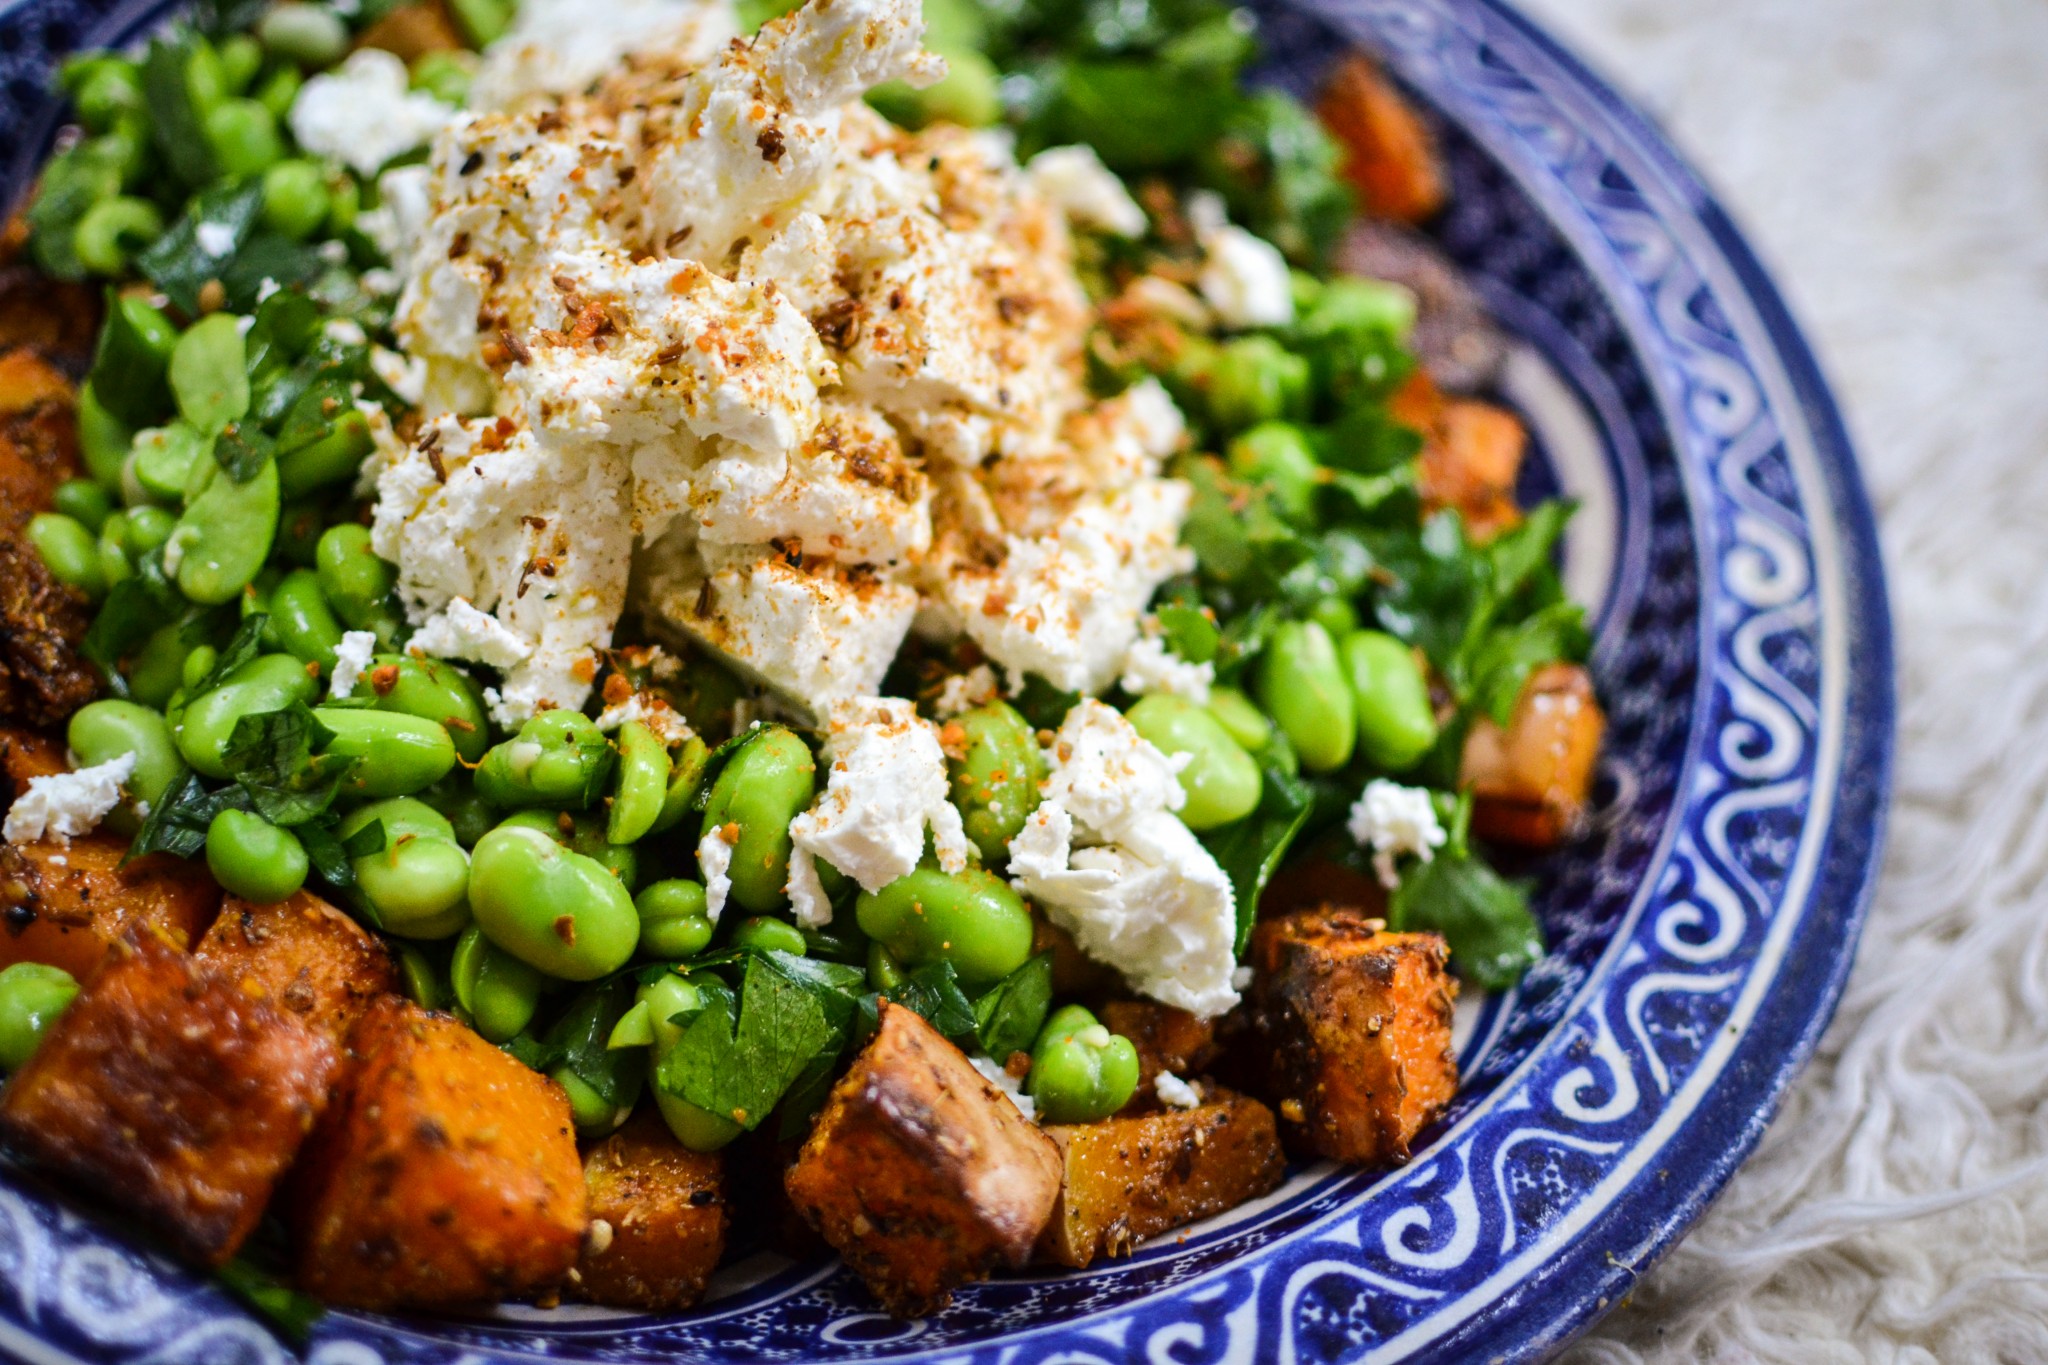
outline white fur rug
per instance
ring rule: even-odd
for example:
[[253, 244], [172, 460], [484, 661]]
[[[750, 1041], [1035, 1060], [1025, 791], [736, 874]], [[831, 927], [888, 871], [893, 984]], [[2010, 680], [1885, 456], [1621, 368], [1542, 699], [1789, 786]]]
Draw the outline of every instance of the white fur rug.
[[2048, 1362], [2048, 816], [2048, 0], [1527, 0], [1529, 9], [1662, 120], [1731, 203], [1812, 333], [1844, 401], [1881, 517], [1900, 652], [1901, 745], [1887, 869], [1845, 1000], [1821, 1050], [1757, 1152], [1702, 1223], [1568, 1359], [1576, 1365], [1647, 1361]]

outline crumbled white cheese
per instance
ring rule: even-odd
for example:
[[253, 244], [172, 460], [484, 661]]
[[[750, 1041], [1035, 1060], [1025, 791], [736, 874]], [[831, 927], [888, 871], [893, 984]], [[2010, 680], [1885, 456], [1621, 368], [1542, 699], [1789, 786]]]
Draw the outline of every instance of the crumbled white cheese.
[[1192, 663], [1169, 651], [1162, 639], [1147, 635], [1133, 642], [1124, 655], [1120, 684], [1125, 691], [1137, 695], [1157, 692], [1181, 697], [1198, 704], [1207, 704], [1214, 680], [1213, 663]]
[[0, 833], [9, 843], [29, 843], [52, 835], [65, 840], [91, 832], [122, 800], [122, 784], [132, 775], [138, 760], [132, 751], [88, 768], [30, 779], [27, 789], [17, 796], [8, 811]]
[[671, 53], [689, 63], [707, 59], [735, 35], [732, 6], [712, 0], [612, 0], [597, 6], [586, 0], [522, 0], [511, 28], [488, 47], [470, 88], [470, 106], [484, 110], [509, 109], [536, 97], [567, 95], [582, 91], [629, 54], [653, 52]]
[[349, 696], [362, 676], [369, 668], [376, 650], [377, 638], [373, 632], [352, 630], [344, 633], [335, 650], [336, 661], [330, 684], [330, 698], [341, 698]]
[[1084, 953], [1120, 970], [1140, 993], [1207, 1018], [1235, 1006], [1235, 901], [1230, 879], [1194, 835], [1172, 813], [1185, 801], [1176, 776], [1180, 766], [1143, 739], [1119, 713], [1099, 702], [1084, 699], [1065, 719], [1051, 749], [1054, 768], [1042, 801], [1008, 849], [1013, 886], [1046, 909], [1053, 922], [1071, 933]]
[[666, 746], [673, 747], [687, 742], [695, 733], [685, 717], [660, 694], [637, 690], [621, 702], [607, 706], [597, 717], [595, 723], [601, 731], [610, 732], [631, 721], [636, 721], [646, 726]]
[[727, 837], [730, 826], [709, 828], [702, 833], [697, 851], [698, 862], [706, 889], [706, 916], [714, 925], [719, 921], [731, 890], [730, 869], [735, 841]]
[[1235, 328], [1282, 326], [1292, 321], [1294, 314], [1291, 279], [1287, 263], [1277, 248], [1238, 226], [1226, 224], [1203, 237], [1205, 257], [1196, 282], [1202, 294], [1224, 325]]
[[201, 221], [195, 229], [195, 240], [201, 251], [209, 257], [217, 259], [224, 258], [236, 249], [236, 233], [230, 225], [214, 221]]
[[951, 675], [945, 679], [933, 704], [933, 710], [940, 720], [949, 720], [967, 711], [986, 704], [999, 696], [999, 684], [994, 671], [986, 664], [980, 664], [964, 673]]
[[1249, 965], [1237, 967], [1232, 973], [1231, 982], [1233, 989], [1241, 992], [1249, 988], [1254, 978], [1253, 970]]
[[1434, 850], [1445, 843], [1448, 835], [1440, 825], [1432, 796], [1426, 788], [1405, 786], [1386, 779], [1374, 779], [1367, 784], [1359, 800], [1352, 805], [1346, 827], [1358, 845], [1372, 848], [1374, 868], [1381, 883], [1391, 889], [1401, 882], [1395, 861], [1403, 854], [1413, 854], [1426, 864], [1433, 860]]
[[429, 657], [474, 661], [501, 670], [509, 670], [531, 655], [532, 646], [488, 614], [477, 609], [466, 598], [456, 597], [440, 612], [427, 618], [410, 639], [409, 647]]
[[984, 1056], [973, 1056], [969, 1060], [978, 1073], [1016, 1106], [1025, 1119], [1035, 1122], [1037, 1117], [1034, 1100], [1025, 1092], [1021, 1081], [1007, 1072], [1000, 1064]]
[[833, 706], [823, 753], [830, 770], [826, 789], [814, 805], [791, 823], [789, 832], [794, 845], [822, 859], [873, 893], [917, 868], [929, 826], [940, 867], [954, 874], [965, 869], [969, 852], [960, 814], [951, 803], [946, 761], [935, 726], [917, 715], [912, 703], [904, 699], [865, 697]]
[[1159, 1100], [1168, 1107], [1186, 1110], [1200, 1107], [1203, 1101], [1201, 1092], [1198, 1088], [1169, 1071], [1161, 1071], [1155, 1078], [1154, 1089]]
[[792, 848], [785, 891], [790, 900], [794, 920], [800, 927], [820, 928], [829, 924], [833, 917], [833, 908], [823, 886], [812, 854], [800, 845]]
[[312, 77], [302, 86], [289, 111], [288, 122], [295, 139], [305, 151], [344, 163], [361, 174], [369, 176], [394, 157], [428, 143], [457, 113], [428, 94], [409, 91], [409, 73], [403, 59], [377, 48], [359, 48], [334, 71]]
[[1102, 162], [1094, 150], [1083, 144], [1045, 149], [1033, 157], [1026, 168], [1034, 187], [1062, 210], [1075, 223], [1126, 238], [1143, 237], [1149, 221], [1123, 184]]
[[372, 372], [403, 401], [409, 405], [417, 406], [424, 397], [427, 380], [427, 365], [423, 359], [406, 356], [382, 347], [371, 347], [369, 361]]

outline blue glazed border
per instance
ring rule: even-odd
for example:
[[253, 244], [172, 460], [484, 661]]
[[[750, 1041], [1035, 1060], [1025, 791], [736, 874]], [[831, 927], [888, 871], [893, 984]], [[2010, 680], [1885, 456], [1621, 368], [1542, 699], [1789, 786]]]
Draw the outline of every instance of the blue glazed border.
[[[1501, 1034], [1430, 1146], [1404, 1171], [1381, 1177], [1307, 1170], [1268, 1206], [1086, 1275], [1018, 1277], [968, 1291], [946, 1315], [908, 1327], [882, 1321], [842, 1273], [795, 1268], [685, 1320], [528, 1315], [454, 1323], [330, 1316], [311, 1352], [324, 1365], [471, 1360], [793, 1359], [821, 1355], [1027, 1362], [1101, 1359], [1523, 1359], [1543, 1356], [1615, 1302], [1706, 1205], [1750, 1149], [1834, 1010], [1875, 875], [1890, 777], [1893, 703], [1889, 625], [1874, 527], [1843, 426], [1818, 367], [1773, 287], [1726, 215], [1655, 129], [1533, 25], [1497, 0], [1304, 0], [1272, 15], [1281, 80], [1300, 85], [1348, 38], [1370, 42], [1444, 120], [1469, 232], [1447, 223], [1447, 246], [1529, 308], [1531, 340], [1555, 326], [1611, 365], [1641, 439], [1650, 569], [1602, 636], [1597, 666], [1616, 713], [1614, 760], [1635, 785], [1597, 837], [1548, 870], [1539, 903], [1558, 950], [1522, 991], [1500, 1003]], [[61, 1362], [272, 1360], [282, 1349], [211, 1287], [124, 1242], [31, 1179], [0, 1175], [0, 1355]], [[40, 89], [47, 53], [82, 35], [125, 36], [164, 6], [25, 0], [0, 9], [0, 119], [11, 200], [54, 123]]]

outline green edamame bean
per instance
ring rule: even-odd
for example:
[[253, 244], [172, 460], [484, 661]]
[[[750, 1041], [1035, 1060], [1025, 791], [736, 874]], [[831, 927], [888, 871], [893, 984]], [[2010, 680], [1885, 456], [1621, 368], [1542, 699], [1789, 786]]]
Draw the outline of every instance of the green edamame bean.
[[280, 123], [284, 123], [304, 83], [301, 73], [295, 67], [281, 66], [271, 70], [260, 79], [252, 93], [252, 97], [266, 108]]
[[1373, 764], [1393, 772], [1404, 771], [1420, 760], [1437, 742], [1438, 728], [1425, 676], [1412, 647], [1387, 633], [1362, 629], [1344, 638], [1340, 656], [1355, 699], [1360, 750]]
[[217, 882], [229, 893], [255, 903], [271, 904], [289, 897], [302, 887], [310, 866], [303, 844], [291, 831], [279, 827], [250, 812], [228, 809], [220, 811], [210, 823], [205, 843], [206, 861]]
[[754, 914], [771, 914], [788, 903], [784, 890], [792, 846], [788, 824], [812, 803], [816, 788], [816, 763], [809, 749], [797, 735], [782, 726], [765, 726], [733, 754], [713, 784], [707, 802], [703, 826], [706, 831], [735, 825], [739, 828], [728, 871], [733, 901]]
[[329, 182], [330, 201], [331, 205], [328, 219], [324, 229], [326, 236], [338, 236], [356, 227], [362, 201], [362, 189], [360, 184], [351, 174], [343, 173]]
[[73, 232], [73, 250], [82, 265], [95, 274], [115, 277], [125, 272], [135, 255], [161, 235], [165, 225], [161, 212], [149, 200], [128, 196], [118, 196], [95, 203], [80, 219]]
[[133, 62], [110, 55], [88, 57], [75, 66], [68, 62], [60, 78], [64, 86], [71, 94], [81, 122], [92, 133], [105, 133], [124, 118], [140, 114], [144, 107], [144, 98], [139, 74]]
[[1234, 688], [1218, 687], [1212, 690], [1208, 710], [1229, 735], [1244, 749], [1255, 754], [1264, 750], [1272, 739], [1273, 724], [1244, 693]]
[[1025, 1085], [1044, 1121], [1059, 1123], [1090, 1122], [1105, 1118], [1122, 1108], [1135, 1091], [1141, 1069], [1135, 1047], [1128, 1038], [1113, 1034], [1083, 1007], [1071, 1004], [1055, 1012], [1042, 1029], [1033, 1049], [1033, 1064]]
[[466, 848], [471, 847], [500, 822], [501, 812], [477, 795], [465, 772], [456, 771], [430, 787], [416, 794], [416, 798], [426, 803], [448, 820], [453, 830], [456, 841]]
[[1206, 708], [1180, 697], [1156, 693], [1142, 698], [1126, 715], [1139, 734], [1168, 755], [1189, 754], [1190, 760], [1177, 775], [1186, 800], [1178, 815], [1190, 829], [1200, 831], [1231, 823], [1251, 813], [1258, 806], [1263, 782], [1258, 765]]
[[135, 566], [121, 547], [120, 538], [102, 535], [96, 543], [96, 547], [102, 579], [109, 590], [134, 575]]
[[1360, 627], [1360, 618], [1354, 606], [1345, 597], [1327, 596], [1316, 601], [1308, 610], [1308, 618], [1323, 626], [1333, 640], [1341, 641]]
[[219, 313], [200, 319], [180, 337], [169, 355], [167, 374], [173, 396], [183, 420], [209, 437], [246, 415], [250, 400], [246, 352], [239, 320], [232, 314]]
[[147, 428], [137, 433], [132, 444], [130, 471], [134, 479], [152, 497], [169, 502], [181, 500], [188, 486], [194, 482], [196, 462], [211, 459], [211, 442], [191, 424], [180, 421], [161, 428]]
[[130, 697], [144, 706], [163, 709], [182, 684], [184, 663], [190, 650], [181, 638], [182, 623], [171, 623], [154, 631], [135, 656], [128, 677]]
[[167, 556], [176, 547], [176, 580], [183, 595], [200, 605], [214, 605], [231, 600], [255, 578], [266, 562], [276, 529], [280, 498], [275, 462], [267, 463], [246, 482], [238, 483], [210, 461], [200, 493], [187, 506], [166, 546]]
[[1250, 427], [1262, 422], [1305, 416], [1311, 376], [1309, 360], [1286, 350], [1277, 340], [1263, 334], [1236, 338], [1220, 348], [1206, 372], [1208, 405], [1213, 419], [1228, 430]]
[[128, 455], [133, 435], [128, 425], [109, 411], [98, 399], [89, 380], [78, 392], [76, 420], [81, 455], [88, 475], [110, 491], [118, 489], [121, 478], [121, 468]]
[[808, 945], [802, 934], [793, 924], [774, 918], [762, 916], [749, 918], [736, 927], [731, 938], [732, 947], [768, 951], [778, 951], [800, 956], [807, 955]]
[[343, 784], [352, 795], [381, 798], [411, 795], [437, 782], [454, 768], [457, 756], [447, 731], [436, 723], [400, 713], [379, 710], [322, 706], [314, 709], [313, 715], [334, 734], [327, 746], [328, 753], [360, 760]]
[[630, 894], [638, 885], [639, 857], [633, 846], [614, 844], [607, 840], [604, 820], [599, 816], [535, 809], [513, 812], [491, 827], [517, 827], [535, 830], [546, 835], [562, 847], [597, 862], [610, 872]]
[[226, 89], [231, 92], [239, 92], [246, 89], [263, 64], [264, 52], [257, 40], [249, 34], [237, 33], [223, 39], [218, 46]]
[[649, 832], [663, 811], [672, 769], [666, 746], [643, 722], [629, 721], [620, 726], [617, 736], [619, 756], [616, 781], [611, 800], [607, 838], [613, 844], [632, 844]]
[[[614, 1131], [632, 1112], [632, 1104], [615, 1105], [609, 1102], [569, 1067], [564, 1064], [547, 1073], [565, 1091], [569, 1100], [573, 1124], [581, 1137], [595, 1137]], [[637, 1078], [631, 1087], [636, 1102], [639, 1085]]]
[[152, 807], [185, 773], [186, 767], [165, 717], [149, 707], [131, 701], [104, 699], [90, 703], [73, 714], [67, 726], [67, 742], [80, 767], [94, 766], [133, 753], [137, 762], [124, 785], [133, 803]]
[[51, 1026], [68, 1007], [80, 989], [75, 979], [62, 969], [40, 963], [19, 962], [0, 971], [0, 1069], [10, 1074], [20, 1070], [38, 1049]]
[[527, 1027], [536, 1012], [543, 987], [542, 975], [527, 963], [495, 946], [476, 925], [472, 925], [459, 937], [450, 962], [451, 989], [456, 1002], [482, 1037], [494, 1043], [505, 1043]]
[[504, 0], [450, 0], [448, 8], [468, 45], [474, 49], [482, 49], [504, 33], [510, 25], [512, 6]]
[[617, 1050], [636, 1047], [651, 1047], [655, 1041], [651, 1009], [646, 999], [639, 999], [620, 1017], [607, 1039], [606, 1050]]
[[460, 757], [467, 763], [478, 763], [490, 749], [489, 721], [478, 683], [465, 671], [453, 663], [401, 654], [374, 655], [371, 668], [359, 680], [351, 696], [372, 701], [378, 710], [417, 717], [444, 726]]
[[1357, 740], [1356, 706], [1333, 642], [1322, 626], [1314, 622], [1285, 622], [1275, 630], [1263, 653], [1256, 680], [1257, 692], [1264, 709], [1290, 741], [1305, 768], [1317, 772], [1335, 771], [1349, 761]]
[[142, 427], [161, 420], [172, 401], [167, 382], [167, 365], [180, 336], [167, 317], [140, 295], [116, 297], [109, 309], [93, 362], [95, 398], [110, 416], [129, 427]]
[[489, 749], [473, 774], [477, 790], [487, 800], [503, 808], [586, 808], [596, 803], [616, 758], [609, 740], [591, 719], [574, 712], [555, 710], [540, 713], [524, 723], [516, 736]]
[[706, 890], [701, 884], [683, 879], [668, 879], [652, 883], [640, 891], [633, 901], [641, 923], [637, 954], [650, 960], [679, 961], [693, 956], [708, 946], [715, 930], [706, 913]]
[[668, 694], [671, 703], [698, 733], [724, 733], [730, 730], [737, 704], [750, 695], [749, 688], [730, 670], [706, 656], [696, 656], [689, 659], [679, 678], [669, 685]]
[[317, 543], [325, 527], [324, 508], [318, 499], [305, 497], [282, 508], [274, 549], [276, 557], [296, 567], [312, 570], [316, 563]]
[[348, 50], [349, 34], [345, 23], [327, 6], [288, 1], [271, 6], [257, 25], [254, 34], [269, 54], [309, 69], [323, 69], [341, 60]]
[[[658, 1074], [660, 1060], [682, 1036], [685, 1025], [676, 1022], [677, 1016], [688, 1016], [707, 1008], [723, 1008], [730, 1017], [731, 1005], [705, 1000], [706, 993], [685, 978], [671, 974], [638, 988], [635, 1009], [646, 1008], [646, 1026], [651, 1038], [648, 1072]], [[713, 1152], [732, 1142], [744, 1129], [729, 1117], [714, 1114], [657, 1086], [652, 1087], [658, 1108], [676, 1139], [693, 1151]]]
[[565, 980], [592, 980], [624, 965], [635, 949], [640, 921], [625, 887], [602, 864], [562, 847], [544, 833], [526, 827], [501, 825], [480, 840], [472, 856], [469, 890], [470, 907], [479, 927], [495, 944], [548, 975]]
[[60, 513], [39, 513], [31, 519], [27, 528], [27, 537], [54, 579], [76, 589], [95, 601], [105, 594], [107, 585], [95, 536], [80, 521]]
[[[230, 775], [223, 758], [237, 720], [242, 716], [282, 709], [295, 701], [311, 703], [318, 687], [298, 660], [287, 654], [264, 654], [245, 663], [210, 691], [191, 700], [173, 728], [179, 751], [194, 770], [209, 778], [224, 779]], [[187, 660], [187, 672], [193, 671], [195, 660], [207, 662], [196, 648]], [[197, 680], [188, 678], [188, 687]]]
[[426, 1009], [437, 1010], [445, 1009], [452, 1001], [452, 990], [445, 976], [425, 953], [412, 944], [396, 944], [395, 949], [403, 993], [414, 1003]]
[[350, 898], [374, 917], [379, 928], [402, 937], [423, 940], [448, 938], [469, 923], [467, 896], [470, 860], [455, 840], [453, 828], [446, 818], [416, 798], [398, 797], [364, 805], [341, 819], [336, 835], [345, 843], [375, 823], [382, 826], [383, 848], [351, 859], [356, 885]]
[[72, 517], [96, 535], [100, 532], [114, 511], [112, 498], [104, 487], [91, 479], [72, 479], [60, 484], [52, 493], [52, 507], [55, 512]]
[[[838, 924], [819, 927], [800, 927], [799, 932], [806, 942], [808, 957], [850, 965], [865, 964], [870, 943], [850, 918], [840, 916]], [[828, 899], [834, 894], [831, 883], [827, 883]]]
[[195, 690], [212, 671], [218, 660], [218, 652], [213, 646], [202, 644], [192, 648], [185, 657], [181, 677], [182, 686], [188, 692]]
[[310, 161], [291, 159], [272, 164], [263, 174], [262, 219], [266, 227], [292, 240], [303, 240], [311, 236], [326, 219], [330, 206], [325, 169]]
[[473, 80], [475, 65], [474, 54], [438, 51], [424, 54], [414, 63], [411, 74], [411, 88], [425, 92], [444, 103], [458, 107], [466, 105]]
[[224, 174], [238, 180], [259, 174], [282, 157], [285, 149], [276, 118], [265, 105], [254, 99], [230, 97], [204, 117], [204, 134]]
[[375, 446], [367, 416], [351, 406], [335, 414], [331, 428], [325, 435], [309, 444], [281, 453], [277, 460], [282, 488], [288, 497], [294, 497], [356, 476], [364, 459]]
[[960, 713], [955, 722], [965, 734], [965, 745], [960, 758], [948, 761], [952, 801], [960, 811], [967, 835], [980, 851], [984, 864], [998, 867], [1006, 861], [1009, 841], [1016, 836], [1041, 799], [1040, 786], [1050, 771], [1031, 725], [1013, 707], [999, 700]]
[[281, 648], [306, 663], [318, 662], [325, 677], [332, 674], [344, 632], [321, 593], [316, 575], [304, 568], [285, 574], [271, 593], [269, 600], [270, 626]]
[[402, 629], [402, 619], [391, 599], [397, 576], [396, 567], [377, 557], [371, 548], [368, 528], [352, 523], [342, 523], [323, 532], [316, 548], [316, 572], [329, 605], [348, 628], [375, 632], [381, 649], [393, 648]]
[[671, 773], [661, 809], [649, 833], [663, 833], [680, 823], [689, 813], [708, 766], [709, 748], [701, 738], [691, 737], [671, 759]]
[[1020, 898], [1000, 877], [972, 865], [958, 875], [926, 863], [878, 891], [861, 893], [854, 908], [860, 928], [903, 965], [913, 968], [941, 960], [950, 962], [963, 984], [973, 987], [992, 985], [1020, 967], [1030, 957], [1033, 932], [1031, 917]]
[[1336, 276], [1323, 283], [1312, 306], [1302, 309], [1296, 331], [1305, 338], [1321, 338], [1345, 332], [1377, 332], [1399, 338], [1411, 332], [1416, 318], [1417, 299], [1414, 293], [1403, 285], [1356, 276]]
[[867, 981], [870, 988], [876, 991], [886, 992], [901, 989], [909, 975], [892, 954], [879, 942], [870, 942], [866, 959]]
[[1316, 493], [1328, 478], [1303, 430], [1290, 422], [1270, 421], [1255, 426], [1232, 441], [1226, 456], [1233, 475], [1264, 488], [1282, 515], [1302, 524], [1314, 520]]
[[146, 505], [130, 508], [120, 514], [123, 524], [122, 534], [123, 548], [133, 558], [138, 559], [163, 545], [176, 527], [178, 516], [164, 508]]

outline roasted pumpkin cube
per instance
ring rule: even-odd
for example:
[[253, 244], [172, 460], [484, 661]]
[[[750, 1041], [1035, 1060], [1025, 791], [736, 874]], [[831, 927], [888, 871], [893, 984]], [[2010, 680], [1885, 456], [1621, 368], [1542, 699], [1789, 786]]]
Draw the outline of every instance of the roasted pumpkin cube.
[[4, 775], [9, 795], [18, 797], [34, 778], [58, 775], [69, 769], [64, 744], [56, 738], [35, 731], [12, 727], [0, 727], [0, 775]]
[[1346, 1163], [1379, 1164], [1406, 1161], [1415, 1135], [1454, 1096], [1458, 1074], [1451, 1044], [1452, 1005], [1457, 985], [1446, 969], [1448, 950], [1438, 934], [1386, 932], [1381, 921], [1342, 907], [1302, 911], [1258, 924], [1250, 943], [1254, 977], [1249, 999], [1251, 1074], [1261, 1075], [1290, 1146]]
[[263, 906], [229, 897], [195, 952], [231, 974], [245, 992], [274, 1002], [342, 1046], [355, 1022], [375, 998], [400, 990], [398, 967], [390, 948], [342, 911], [303, 890], [281, 902]]
[[9, 530], [4, 490], [0, 492], [0, 721], [46, 728], [60, 727], [70, 715], [97, 695], [101, 685], [100, 671], [78, 653], [93, 617], [85, 594], [55, 581], [35, 548]]
[[1273, 1113], [1262, 1103], [1207, 1082], [1198, 1084], [1204, 1101], [1198, 1107], [1119, 1116], [1093, 1123], [1047, 1126], [1045, 1131], [1062, 1153], [1061, 1195], [1038, 1248], [1041, 1258], [1072, 1267], [1085, 1267], [1098, 1256], [1127, 1256], [1138, 1241], [1230, 1209], [1277, 1187], [1284, 1175], [1284, 1162]]
[[1536, 849], [1552, 848], [1582, 826], [1606, 722], [1585, 668], [1575, 664], [1552, 663], [1534, 671], [1525, 684], [1505, 730], [1483, 716], [1472, 725], [1461, 756], [1460, 785], [1474, 794], [1473, 829], [1484, 838]]
[[1341, 173], [1359, 192], [1361, 209], [1371, 216], [1419, 224], [1434, 215], [1446, 200], [1446, 185], [1433, 136], [1421, 116], [1368, 58], [1354, 55], [1338, 64], [1320, 92], [1314, 109], [1342, 151]]
[[694, 1152], [677, 1141], [651, 1105], [590, 1150], [583, 1163], [591, 1221], [581, 1260], [570, 1280], [573, 1296], [598, 1304], [671, 1312], [688, 1308], [700, 1298], [723, 1253], [728, 1222], [723, 1154]]
[[1107, 1002], [1097, 1014], [1108, 1031], [1130, 1039], [1140, 1060], [1140, 1079], [1125, 1113], [1157, 1108], [1156, 1079], [1164, 1071], [1185, 1079], [1204, 1071], [1219, 1055], [1213, 1022], [1172, 1006], [1144, 1000], [1119, 1000]]
[[1527, 447], [1527, 433], [1518, 417], [1503, 408], [1477, 400], [1445, 397], [1424, 371], [1417, 370], [1389, 400], [1389, 415], [1424, 436], [1417, 467], [1418, 488], [1427, 513], [1446, 508], [1457, 510], [1474, 540], [1485, 541], [1518, 524], [1522, 515], [1514, 494]]
[[884, 1001], [878, 1031], [831, 1094], [785, 1183], [793, 1202], [893, 1314], [916, 1317], [945, 1305], [954, 1289], [1002, 1266], [1022, 1266], [1051, 1214], [1059, 1188], [1059, 1156], [1053, 1142], [975, 1070], [964, 1055], [912, 1010]]
[[217, 1266], [232, 1257], [255, 1226], [325, 1103], [340, 1058], [336, 1046], [275, 1006], [241, 992], [230, 977], [145, 928], [123, 938], [0, 1097], [0, 1137], [30, 1160], [89, 1191], [118, 1199], [120, 1206], [200, 1263]]
[[350, 1032], [352, 1062], [297, 1171], [291, 1198], [297, 1274], [301, 1288], [330, 1303], [367, 1309], [429, 1308], [530, 1296], [555, 1290], [577, 1259], [587, 1224], [587, 1197], [566, 1094], [556, 1084], [526, 1067], [450, 1016], [426, 1011], [397, 996], [374, 1000]]
[[98, 832], [68, 841], [50, 838], [22, 845], [0, 845], [0, 968], [21, 961], [58, 966], [84, 982], [96, 969], [110, 946], [134, 924], [146, 925], [181, 948], [189, 947], [205, 928], [221, 902], [222, 892], [200, 864], [155, 854], [122, 866], [129, 843], [112, 835]]

